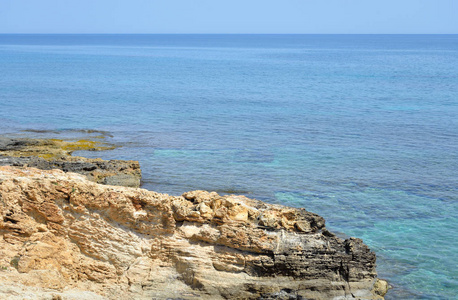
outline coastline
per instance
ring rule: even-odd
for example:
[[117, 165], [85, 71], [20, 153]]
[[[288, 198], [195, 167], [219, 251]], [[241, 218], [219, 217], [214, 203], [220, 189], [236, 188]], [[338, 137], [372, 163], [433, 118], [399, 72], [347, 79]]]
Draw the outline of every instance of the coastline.
[[[56, 170], [41, 170], [22, 165], [1, 167], [2, 223], [4, 257], [1, 264], [6, 266], [2, 273], [2, 284], [11, 284], [11, 277], [23, 283], [24, 292], [31, 288], [53, 288], [56, 293], [65, 297], [76, 288], [80, 292], [97, 294], [110, 300], [121, 294], [130, 297], [170, 296], [172, 286], [185, 299], [199, 296], [203, 299], [247, 299], [289, 297], [319, 299], [354, 299], [382, 299], [388, 288], [388, 283], [378, 279], [375, 267], [375, 254], [358, 238], [340, 239], [326, 229], [323, 217], [304, 210], [268, 204], [241, 196], [229, 195], [225, 196], [203, 191], [188, 192], [178, 197], [133, 188], [101, 185], [88, 174], [79, 175]], [[48, 281], [37, 280], [37, 273]], [[165, 278], [175, 279], [164, 283]]]
[[0, 132], [11, 137], [69, 138], [108, 141], [120, 146], [110, 152], [77, 151], [73, 154], [91, 158], [134, 160], [141, 162], [142, 188], [178, 196], [190, 190], [211, 190], [223, 194], [231, 192], [271, 203], [306, 209], [325, 217], [328, 230], [360, 238], [377, 254], [377, 272], [394, 286], [385, 299], [449, 299], [455, 297], [458, 285], [454, 263], [458, 258], [455, 223], [458, 199], [456, 150], [458, 146], [455, 121], [458, 111], [453, 99], [457, 99], [458, 83], [457, 36], [427, 35], [387, 36], [259, 36], [255, 38], [234, 36], [202, 37], [191, 39], [181, 36], [120, 36], [95, 43], [90, 36], [48, 36], [32, 35], [0, 40], [1, 62], [4, 72], [1, 82]]

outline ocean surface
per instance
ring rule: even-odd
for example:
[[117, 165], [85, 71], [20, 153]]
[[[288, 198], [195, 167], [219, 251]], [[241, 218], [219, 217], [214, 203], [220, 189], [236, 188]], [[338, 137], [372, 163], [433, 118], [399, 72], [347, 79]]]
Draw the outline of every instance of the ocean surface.
[[330, 230], [363, 239], [377, 255], [379, 277], [387, 279], [393, 287], [385, 299], [455, 299], [458, 290], [458, 35], [0, 35], [0, 134], [11, 136], [69, 138], [90, 137], [122, 146], [112, 151], [74, 153], [91, 157], [139, 160], [142, 167], [144, 188], [175, 195], [194, 189], [241, 194], [269, 202], [305, 208], [324, 217]]

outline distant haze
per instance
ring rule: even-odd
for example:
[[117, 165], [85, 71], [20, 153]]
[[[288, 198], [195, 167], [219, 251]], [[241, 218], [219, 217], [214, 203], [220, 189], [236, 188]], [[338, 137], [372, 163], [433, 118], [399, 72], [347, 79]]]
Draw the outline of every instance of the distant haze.
[[391, 34], [458, 34], [458, 0], [452, 0], [319, 0], [230, 0], [126, 0], [122, 1], [110, 0], [0, 0], [0, 33], [286, 33], [325, 34], [329, 33], [348, 34], [386, 33]]

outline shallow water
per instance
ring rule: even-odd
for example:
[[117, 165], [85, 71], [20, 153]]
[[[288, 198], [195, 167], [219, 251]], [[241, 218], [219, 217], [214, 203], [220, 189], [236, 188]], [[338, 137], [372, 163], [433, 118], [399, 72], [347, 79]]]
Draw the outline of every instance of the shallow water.
[[143, 172], [143, 187], [172, 195], [198, 189], [242, 194], [270, 202], [305, 208], [323, 216], [331, 230], [362, 238], [377, 254], [379, 276], [388, 279], [394, 287], [386, 299], [452, 299], [458, 292], [457, 256], [458, 125], [458, 35], [126, 35], [0, 35], [0, 133], [13, 136], [77, 138], [81, 136], [97, 137], [123, 146], [115, 150], [101, 153], [85, 152], [84, 156], [140, 160]]

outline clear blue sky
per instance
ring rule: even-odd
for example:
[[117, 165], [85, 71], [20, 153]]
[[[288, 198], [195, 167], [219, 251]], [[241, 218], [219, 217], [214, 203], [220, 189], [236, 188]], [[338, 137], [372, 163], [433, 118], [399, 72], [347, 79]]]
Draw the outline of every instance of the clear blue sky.
[[346, 33], [458, 33], [458, 0], [237, 0], [62, 0], [0, 0], [0, 33]]

